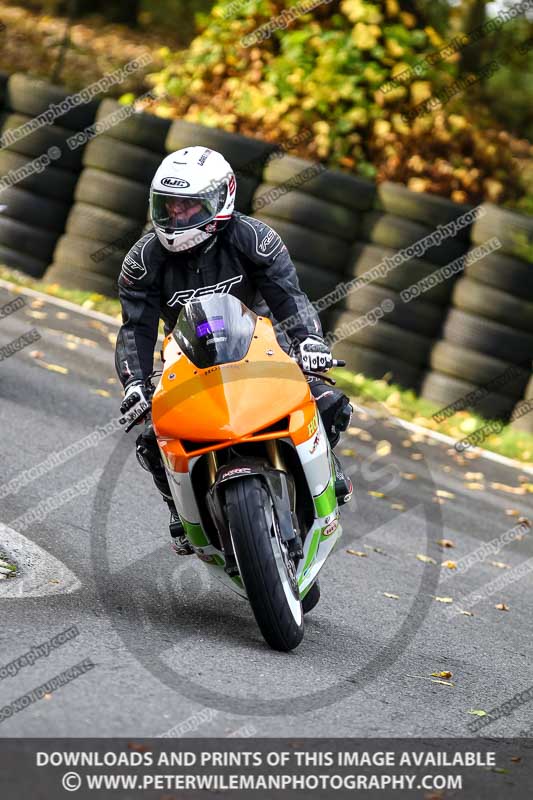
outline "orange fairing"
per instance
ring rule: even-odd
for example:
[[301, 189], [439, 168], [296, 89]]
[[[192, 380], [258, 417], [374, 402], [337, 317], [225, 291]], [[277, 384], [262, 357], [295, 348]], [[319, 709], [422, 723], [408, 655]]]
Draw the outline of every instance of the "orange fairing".
[[[169, 460], [181, 462], [185, 452], [176, 440], [198, 441], [198, 451], [205, 444], [205, 450], [211, 450], [216, 440], [223, 446], [231, 441], [241, 440], [297, 411], [298, 415], [290, 420], [291, 434], [308, 439], [307, 427], [312, 423], [315, 412], [315, 406], [308, 386], [299, 367], [279, 346], [271, 322], [259, 316], [248, 354], [240, 361], [202, 369], [197, 367], [184, 355], [173, 337], [166, 337], [164, 344], [164, 373], [153, 398], [152, 415], [155, 431]], [[173, 468], [182, 471], [175, 462]]]

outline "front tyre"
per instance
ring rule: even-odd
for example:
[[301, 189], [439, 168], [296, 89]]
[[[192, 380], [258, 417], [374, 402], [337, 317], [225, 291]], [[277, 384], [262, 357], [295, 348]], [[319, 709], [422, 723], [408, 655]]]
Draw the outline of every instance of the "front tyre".
[[226, 490], [226, 510], [236, 559], [242, 580], [256, 620], [264, 638], [272, 648], [281, 651], [291, 651], [302, 641], [304, 630], [303, 613], [299, 594], [295, 567], [287, 552], [287, 547], [280, 534], [270, 495], [259, 478], [254, 476], [246, 479], [231, 481]]

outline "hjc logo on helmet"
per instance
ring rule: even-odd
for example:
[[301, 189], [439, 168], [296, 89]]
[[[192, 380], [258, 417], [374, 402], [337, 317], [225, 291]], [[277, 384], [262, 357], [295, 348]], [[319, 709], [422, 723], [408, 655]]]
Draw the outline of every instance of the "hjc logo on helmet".
[[161, 184], [166, 187], [179, 188], [185, 188], [190, 187], [190, 183], [183, 179], [172, 177], [166, 177], [161, 180]]

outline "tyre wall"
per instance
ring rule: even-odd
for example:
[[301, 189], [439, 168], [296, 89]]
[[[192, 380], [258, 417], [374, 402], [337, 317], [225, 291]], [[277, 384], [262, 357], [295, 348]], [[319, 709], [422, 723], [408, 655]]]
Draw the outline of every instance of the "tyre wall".
[[[335, 355], [346, 360], [350, 369], [413, 388], [438, 405], [446, 405], [492, 381], [493, 387], [475, 408], [479, 413], [508, 419], [523, 398], [532, 396], [531, 360], [533, 356], [533, 219], [487, 204], [481, 217], [468, 220], [469, 208], [434, 195], [412, 192], [401, 184], [375, 183], [287, 154], [271, 143], [179, 120], [171, 122], [146, 113], [135, 113], [116, 121], [125, 108], [111, 99], [75, 107], [22, 139], [11, 138], [0, 151], [0, 172], [4, 178], [54, 147], [61, 153], [44, 171], [27, 176], [2, 190], [0, 225], [0, 262], [33, 275], [45, 277], [69, 287], [115, 295], [117, 277], [124, 254], [147, 224], [148, 189], [154, 173], [164, 154], [191, 144], [214, 148], [226, 157], [237, 173], [236, 208], [269, 223], [285, 240], [295, 264], [301, 286], [316, 303]], [[67, 91], [20, 75], [0, 77], [0, 121], [2, 134], [12, 132], [67, 97]], [[98, 134], [74, 149], [64, 146], [68, 138], [96, 122]], [[495, 236], [502, 244], [495, 252], [470, 262], [473, 250]], [[532, 413], [513, 421], [518, 430], [531, 430]], [[454, 265], [443, 279], [442, 269]]]

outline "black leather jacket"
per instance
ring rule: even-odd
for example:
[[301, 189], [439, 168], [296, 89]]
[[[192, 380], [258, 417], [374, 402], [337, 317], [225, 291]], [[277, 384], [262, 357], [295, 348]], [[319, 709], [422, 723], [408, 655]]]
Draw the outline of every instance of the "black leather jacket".
[[[321, 325], [315, 310], [299, 287], [296, 271], [286, 247], [278, 234], [265, 223], [235, 211], [227, 226], [201, 246], [182, 253], [171, 253], [162, 246], [153, 229], [141, 237], [125, 257], [118, 281], [123, 323], [118, 335], [115, 356], [116, 369], [124, 388], [133, 381], [146, 379], [153, 369], [153, 357], [157, 340], [159, 319], [163, 318], [166, 335], [173, 330], [182, 307], [195, 296], [230, 292], [258, 314], [268, 316], [278, 322], [292, 318], [286, 333], [290, 339], [304, 340], [309, 333], [322, 335]], [[278, 338], [283, 347], [287, 345], [287, 340], [281, 333]]]

